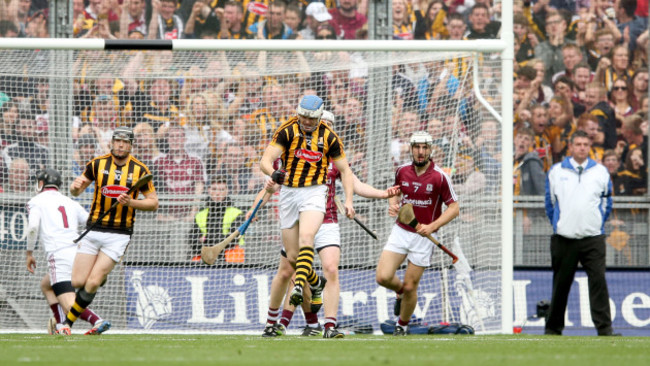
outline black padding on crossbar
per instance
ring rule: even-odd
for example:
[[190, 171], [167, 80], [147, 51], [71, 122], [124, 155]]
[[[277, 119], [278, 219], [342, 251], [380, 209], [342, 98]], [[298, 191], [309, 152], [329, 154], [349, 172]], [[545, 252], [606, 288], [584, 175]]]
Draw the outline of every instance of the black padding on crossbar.
[[173, 45], [172, 40], [105, 40], [105, 50], [173, 50]]

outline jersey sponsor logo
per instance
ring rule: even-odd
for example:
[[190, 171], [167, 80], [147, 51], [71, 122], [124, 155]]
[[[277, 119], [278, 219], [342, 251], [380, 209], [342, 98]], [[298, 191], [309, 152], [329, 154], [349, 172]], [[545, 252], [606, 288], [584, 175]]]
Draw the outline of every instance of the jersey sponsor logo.
[[428, 206], [432, 204], [432, 199], [430, 198], [426, 200], [412, 199], [410, 199], [405, 197], [403, 200], [403, 204], [407, 204], [409, 203], [415, 206], [423, 207]]
[[123, 193], [129, 192], [127, 191], [130, 190], [126, 187], [121, 186], [117, 185], [109, 185], [111, 186], [106, 186], [102, 187], [101, 191], [102, 195], [108, 197], [112, 198], [116, 198]]
[[401, 186], [408, 187], [410, 186], [408, 182], [402, 182], [401, 184], [403, 185]]
[[433, 185], [431, 184], [427, 184], [426, 189], [427, 192], [431, 192], [433, 189]]
[[319, 162], [322, 159], [323, 153], [319, 152], [316, 152], [304, 149], [297, 149], [294, 154], [297, 158], [308, 161], [308, 162], [313, 163]]
[[174, 31], [164, 33], [163, 39], [168, 40], [178, 39], [178, 30], [176, 29], [172, 30]]
[[247, 8], [249, 12], [262, 16], [265, 16], [267, 12], [268, 8], [264, 3], [254, 2], [250, 2]]

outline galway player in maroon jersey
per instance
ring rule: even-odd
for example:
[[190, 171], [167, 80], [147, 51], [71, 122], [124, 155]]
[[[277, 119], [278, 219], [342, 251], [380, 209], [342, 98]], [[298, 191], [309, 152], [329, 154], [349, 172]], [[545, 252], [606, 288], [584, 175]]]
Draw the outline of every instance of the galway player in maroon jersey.
[[[398, 166], [395, 177], [395, 185], [400, 186], [401, 196], [391, 197], [389, 212], [390, 216], [396, 216], [401, 205], [411, 203], [413, 207], [415, 215], [419, 223], [414, 229], [397, 221], [380, 256], [376, 272], [376, 280], [380, 285], [396, 292], [398, 297], [396, 304], [395, 311], [399, 317], [393, 334], [399, 336], [408, 334], [408, 324], [417, 303], [417, 287], [424, 270], [430, 265], [433, 243], [426, 238], [427, 233], [434, 235], [437, 230], [451, 221], [459, 214], [459, 205], [449, 177], [443, 171], [431, 158], [433, 139], [427, 132], [415, 132], [410, 139], [410, 146], [413, 163]], [[397, 277], [396, 271], [406, 258], [408, 262], [403, 281]], [[448, 207], [442, 213], [442, 203]]]

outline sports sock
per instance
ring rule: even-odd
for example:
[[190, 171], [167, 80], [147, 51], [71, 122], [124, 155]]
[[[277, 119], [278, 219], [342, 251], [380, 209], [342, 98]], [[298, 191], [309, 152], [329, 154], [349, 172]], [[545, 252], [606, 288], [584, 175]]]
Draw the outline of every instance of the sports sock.
[[311, 288], [316, 288], [321, 286], [321, 279], [319, 275], [314, 271], [312, 267], [307, 277], [307, 281], [309, 282]]
[[88, 322], [89, 323], [94, 326], [96, 323], [102, 320], [99, 316], [90, 309], [85, 309], [85, 311], [78, 317], [81, 319]]
[[[301, 247], [297, 258], [296, 267], [296, 277], [295, 282], [296, 286], [303, 288], [310, 272], [313, 272], [316, 277], [319, 276], [312, 271], [312, 267], [314, 255], [314, 249], [311, 247]], [[317, 279], [320, 281], [320, 278]]]
[[318, 317], [316, 313], [309, 312], [305, 312], [304, 314], [307, 325], [312, 328], [317, 328], [319, 324], [318, 323]]
[[71, 327], [78, 318], [85, 310], [93, 300], [96, 294], [91, 294], [87, 292], [83, 288], [78, 291], [76, 295], [75, 302], [68, 313], [65, 320], [65, 324]]
[[324, 325], [325, 329], [331, 328], [335, 328], [337, 324], [337, 319], [334, 317], [328, 317], [325, 319], [325, 323]]
[[59, 303], [49, 305], [52, 312], [56, 322], [58, 324], [62, 323], [62, 310], [60, 307]]
[[403, 321], [400, 317], [398, 320], [398, 325], [402, 326], [403, 327], [409, 326], [408, 325], [410, 320], [408, 321]]
[[280, 319], [280, 323], [286, 328], [288, 328], [289, 325], [294, 314], [294, 313], [295, 312], [284, 309], [282, 312]]
[[280, 314], [279, 308], [270, 308], [268, 309], [267, 318], [267, 324], [276, 324]]

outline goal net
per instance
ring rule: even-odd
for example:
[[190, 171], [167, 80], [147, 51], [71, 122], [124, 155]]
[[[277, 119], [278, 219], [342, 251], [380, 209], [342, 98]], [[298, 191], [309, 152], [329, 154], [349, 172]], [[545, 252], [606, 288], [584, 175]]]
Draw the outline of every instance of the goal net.
[[[266, 179], [259, 169], [260, 156], [276, 128], [294, 114], [301, 95], [318, 94], [335, 117], [333, 128], [341, 138], [351, 167], [360, 180], [382, 190], [392, 185], [396, 166], [410, 161], [408, 139], [414, 131], [426, 130], [434, 137], [433, 159], [451, 178], [460, 200], [461, 215], [438, 233], [442, 243], [462, 258], [456, 265], [437, 247], [420, 283], [415, 319], [421, 323], [458, 322], [471, 325], [482, 334], [502, 331], [501, 142], [500, 138], [501, 58], [499, 53], [441, 52], [118, 51], [14, 50], [0, 52], [0, 89], [3, 155], [0, 202], [0, 328], [43, 331], [51, 313], [39, 285], [47, 270], [46, 256], [39, 244], [34, 255], [38, 261], [35, 275], [28, 272], [25, 265], [26, 202], [34, 195], [34, 175], [42, 165], [59, 169], [64, 177], [63, 192], [69, 196], [68, 185], [94, 156], [107, 153], [112, 129], [125, 125], [135, 129], [134, 155], [151, 169], [160, 201], [158, 212], [137, 212], [135, 231], [125, 256], [108, 277], [90, 308], [113, 324], [113, 329], [129, 331], [225, 331], [261, 334], [267, 315], [270, 284], [279, 264], [281, 244], [276, 196], [260, 211], [243, 238], [228, 248], [213, 267], [196, 260], [203, 243], [216, 244], [236, 228]], [[393, 318], [394, 293], [375, 284], [375, 266], [395, 219], [387, 215], [387, 201], [354, 198], [358, 219], [379, 235], [376, 241], [352, 221], [340, 216], [342, 250], [340, 272], [341, 291], [338, 318], [341, 327], [352, 332], [379, 330], [380, 323]], [[224, 205], [239, 208], [225, 221], [210, 215]], [[289, 330], [298, 330], [306, 323], [298, 309]], [[77, 198], [88, 210], [93, 192], [88, 191]], [[483, 98], [495, 109], [491, 113], [478, 99]], [[212, 188], [224, 181], [228, 191]], [[79, 320], [75, 330], [91, 327]], [[318, 255], [314, 267], [322, 274]]]

